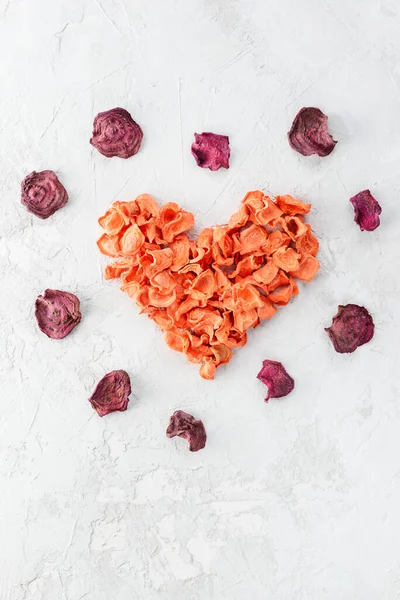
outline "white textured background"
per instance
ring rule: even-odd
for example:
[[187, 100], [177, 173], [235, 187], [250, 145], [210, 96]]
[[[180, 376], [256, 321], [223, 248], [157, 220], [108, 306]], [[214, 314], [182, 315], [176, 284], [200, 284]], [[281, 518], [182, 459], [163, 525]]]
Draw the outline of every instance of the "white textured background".
[[[400, 8], [397, 0], [0, 0], [0, 380], [0, 600], [322, 600], [393, 600], [400, 597], [400, 449], [399, 370]], [[115, 283], [102, 281], [103, 260], [96, 249], [97, 219], [114, 199], [128, 200], [145, 191], [161, 202], [174, 200], [195, 213], [198, 228], [227, 221], [246, 191], [259, 188], [272, 194], [291, 193], [314, 205], [309, 218], [321, 242], [321, 272], [286, 309], [249, 336], [249, 342], [211, 382], [201, 380], [195, 367], [167, 348], [156, 326], [141, 315]], [[128, 160], [102, 158], [88, 143], [95, 114], [115, 106], [126, 107], [145, 131], [140, 154]], [[48, 340], [37, 328], [33, 314], [34, 298], [47, 287], [66, 289], [80, 296], [84, 320], [64, 341]], [[313, 104], [325, 111], [338, 146], [329, 158], [303, 157], [290, 150], [285, 135], [297, 110]], [[376, 332], [372, 342], [350, 355], [336, 355], [324, 331], [341, 302], [365, 304], [375, 318]], [[69, 192], [70, 203], [46, 222], [29, 215], [20, 204], [20, 180], [33, 170], [54, 169]], [[98, 418], [87, 401], [98, 379], [115, 367], [130, 372], [134, 392], [127, 412]], [[197, 168], [189, 150], [194, 130], [230, 134], [232, 168], [214, 173]], [[167, 440], [164, 433], [171, 413], [179, 407], [204, 420], [208, 434], [207, 449], [192, 455], [183, 440]], [[267, 389], [255, 378], [264, 357], [283, 361], [296, 381], [295, 391], [285, 399], [262, 403]], [[380, 228], [373, 233], [359, 232], [348, 197], [369, 186], [383, 208]]]

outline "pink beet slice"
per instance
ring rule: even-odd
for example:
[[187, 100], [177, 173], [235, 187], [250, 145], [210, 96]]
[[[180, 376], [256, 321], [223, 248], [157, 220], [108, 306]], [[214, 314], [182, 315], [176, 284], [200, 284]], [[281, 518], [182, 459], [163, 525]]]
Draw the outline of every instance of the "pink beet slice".
[[337, 143], [328, 132], [328, 118], [320, 109], [313, 107], [304, 107], [298, 112], [288, 133], [289, 144], [296, 151], [305, 156], [316, 154], [321, 157], [325, 157], [331, 153]]
[[127, 372], [123, 370], [114, 370], [105, 375], [98, 383], [89, 401], [100, 417], [102, 417], [112, 412], [119, 411], [125, 411], [127, 408], [131, 391], [131, 385], [129, 376]]
[[354, 220], [359, 226], [362, 231], [374, 231], [380, 224], [380, 220], [379, 216], [383, 210], [375, 198], [371, 194], [369, 189], [360, 192], [351, 198], [350, 201], [354, 208]]
[[337, 314], [333, 319], [331, 327], [325, 329], [330, 337], [335, 349], [339, 353], [352, 353], [360, 346], [370, 341], [374, 334], [374, 325], [373, 320], [367, 309], [364, 307], [353, 304], [349, 304], [344, 306], [339, 305]]
[[207, 437], [204, 425], [201, 420], [197, 420], [191, 415], [181, 410], [179, 410], [174, 412], [170, 419], [166, 434], [168, 438], [172, 438], [178, 436], [186, 439], [189, 443], [189, 450], [195, 452], [205, 447]]
[[287, 372], [282, 363], [270, 360], [264, 360], [261, 371], [258, 373], [257, 378], [268, 387], [268, 393], [265, 399], [265, 403], [271, 398], [280, 398], [289, 394], [294, 388], [294, 380]]
[[100, 113], [95, 117], [93, 127], [93, 133], [90, 142], [100, 153], [107, 157], [117, 157], [126, 159], [134, 155], [139, 151], [143, 137], [143, 133], [140, 127], [132, 118], [131, 114], [123, 108], [119, 107]]
[[34, 171], [25, 177], [21, 185], [21, 202], [29, 212], [42, 219], [47, 219], [66, 204], [68, 200], [68, 195], [65, 189], [54, 172], [50, 170], [46, 170], [39, 172]]
[[195, 141], [191, 146], [191, 150], [198, 166], [215, 171], [222, 167], [228, 169], [229, 167], [230, 150], [229, 143], [229, 137], [224, 135], [215, 134], [210, 132], [204, 132], [201, 134], [194, 133]]
[[35, 305], [35, 315], [40, 330], [52, 339], [61, 339], [67, 336], [76, 326], [81, 321], [80, 303], [79, 299], [73, 294], [68, 292], [58, 290], [46, 289], [44, 295], [40, 295], [36, 300]]

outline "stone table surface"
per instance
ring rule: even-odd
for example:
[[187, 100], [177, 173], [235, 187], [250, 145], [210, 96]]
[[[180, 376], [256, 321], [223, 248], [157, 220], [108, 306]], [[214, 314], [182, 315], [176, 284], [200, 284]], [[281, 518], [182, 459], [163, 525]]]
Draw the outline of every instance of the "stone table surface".
[[[0, 180], [1, 202], [0, 235], [0, 600], [348, 600], [396, 600], [400, 593], [400, 456], [399, 363], [400, 6], [393, 0], [0, 0]], [[321, 271], [313, 282], [302, 286], [298, 298], [251, 334], [248, 342], [211, 382], [200, 379], [197, 367], [167, 347], [160, 332], [113, 283], [101, 277], [106, 260], [97, 251], [98, 218], [115, 199], [128, 200], [148, 191], [161, 203], [174, 200], [195, 214], [196, 229], [227, 221], [248, 190], [261, 189], [272, 195], [288, 193], [313, 204], [309, 219], [320, 241]], [[118, 105], [128, 109], [145, 131], [141, 152], [129, 160], [104, 158], [89, 143], [94, 115]], [[34, 299], [48, 287], [70, 291], [80, 296], [83, 322], [63, 341], [50, 340], [39, 331], [33, 313]], [[319, 106], [329, 117], [330, 130], [339, 143], [329, 158], [303, 157], [289, 148], [286, 135], [294, 116], [302, 106]], [[341, 303], [366, 305], [376, 324], [374, 339], [351, 355], [336, 354], [324, 330]], [[45, 222], [30, 215], [20, 203], [20, 182], [29, 171], [54, 169], [69, 192], [69, 204]], [[128, 411], [99, 418], [87, 401], [98, 380], [110, 369], [127, 369], [134, 388]], [[214, 172], [198, 168], [189, 150], [195, 133], [206, 130], [231, 136], [231, 168]], [[205, 421], [209, 439], [203, 452], [190, 453], [184, 440], [164, 436], [171, 412], [180, 408]], [[297, 383], [293, 394], [264, 404], [266, 389], [255, 377], [265, 358], [282, 361]], [[383, 207], [380, 227], [371, 233], [358, 230], [348, 198], [368, 187]]]

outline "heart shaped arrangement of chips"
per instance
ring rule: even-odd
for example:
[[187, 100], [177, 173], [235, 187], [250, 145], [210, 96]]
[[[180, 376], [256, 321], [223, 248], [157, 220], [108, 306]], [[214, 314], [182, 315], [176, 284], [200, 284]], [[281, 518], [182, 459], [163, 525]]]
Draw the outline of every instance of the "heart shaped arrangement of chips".
[[320, 268], [317, 258], [318, 243], [303, 216], [310, 211], [311, 205], [300, 202], [289, 196], [278, 196], [273, 200], [259, 191], [252, 191], [246, 195], [239, 210], [231, 216], [227, 225], [211, 227], [202, 230], [195, 241], [186, 235], [194, 223], [194, 216], [171, 201], [160, 207], [151, 196], [144, 194], [130, 202], [115, 202], [99, 221], [104, 232], [98, 241], [100, 252], [118, 260], [106, 266], [105, 279], [120, 278], [122, 290], [135, 300], [139, 308], [158, 324], [164, 333], [166, 342], [172, 349], [184, 353], [189, 361], [200, 364], [200, 376], [213, 380], [217, 366], [230, 362], [232, 349], [246, 345], [248, 329], [257, 327], [262, 320], [272, 318], [279, 306], [286, 305], [293, 296], [299, 294], [296, 279], [310, 281]]

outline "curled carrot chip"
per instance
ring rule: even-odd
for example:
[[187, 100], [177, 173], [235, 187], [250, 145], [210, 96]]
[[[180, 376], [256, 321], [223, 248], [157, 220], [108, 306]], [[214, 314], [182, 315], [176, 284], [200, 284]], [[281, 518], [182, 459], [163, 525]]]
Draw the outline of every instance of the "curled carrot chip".
[[291, 277], [287, 284], [281, 285], [270, 292], [268, 296], [269, 300], [278, 305], [286, 305], [290, 300], [292, 296], [298, 295], [298, 288], [296, 283]]
[[307, 225], [304, 224], [302, 217], [298, 217], [289, 217], [285, 218], [285, 222], [283, 226], [290, 238], [294, 241], [299, 237], [303, 236], [307, 231]]
[[281, 247], [287, 247], [291, 242], [291, 238], [285, 233], [278, 229], [272, 232], [269, 236], [266, 243], [262, 249], [266, 256], [270, 256]]
[[194, 280], [190, 294], [191, 296], [197, 299], [206, 299], [211, 297], [214, 293], [216, 289], [216, 282], [214, 274], [210, 269], [205, 270]]
[[169, 293], [163, 293], [154, 288], [150, 287], [148, 291], [148, 300], [150, 305], [154, 307], [161, 308], [165, 308], [169, 306], [175, 302], [176, 294], [174, 290]]
[[159, 208], [156, 201], [151, 195], [147, 194], [143, 194], [138, 196], [135, 201], [139, 210], [139, 214], [143, 217], [148, 220], [152, 217], [159, 215]]
[[301, 255], [297, 253], [291, 248], [282, 248], [277, 250], [274, 254], [272, 259], [275, 265], [280, 268], [288, 272], [297, 271], [299, 267], [299, 259]]
[[299, 265], [298, 269], [292, 272], [292, 276], [305, 281], [311, 281], [315, 276], [319, 269], [319, 261], [312, 255], [305, 255]]
[[288, 196], [281, 196], [275, 201], [257, 190], [246, 195], [239, 210], [231, 217], [228, 224], [203, 229], [196, 240], [190, 239], [186, 233], [194, 224], [194, 217], [171, 201], [160, 208], [151, 196], [144, 194], [130, 202], [115, 202], [99, 221], [104, 232], [97, 243], [101, 252], [118, 260], [106, 267], [105, 275], [107, 279], [120, 278], [122, 290], [135, 300], [137, 306], [163, 330], [166, 342], [170, 348], [185, 354], [187, 360], [200, 366], [200, 376], [213, 380], [217, 367], [230, 361], [233, 349], [243, 346], [247, 343], [247, 330], [258, 326], [262, 320], [269, 319], [299, 291], [295, 279], [310, 281], [318, 270], [318, 242], [303, 217], [311, 207]]
[[307, 231], [302, 235], [297, 238], [296, 243], [297, 250], [300, 254], [305, 255], [309, 254], [315, 256], [318, 252], [319, 247], [319, 243], [312, 233], [311, 228], [308, 224], [307, 226]]
[[243, 230], [240, 234], [239, 238], [241, 245], [241, 254], [246, 254], [259, 249], [264, 245], [267, 239], [267, 234], [264, 228], [258, 225], [252, 224], [251, 226]]
[[230, 231], [242, 227], [246, 224], [249, 219], [249, 211], [247, 206], [243, 205], [239, 210], [230, 217], [228, 224], [228, 230]]
[[262, 305], [257, 309], [260, 320], [269, 319], [277, 312], [277, 309], [272, 302], [271, 302], [266, 298], [261, 296]]
[[272, 260], [268, 260], [266, 265], [259, 269], [254, 273], [254, 281], [262, 285], [267, 285], [271, 283], [278, 274], [279, 268]]
[[249, 209], [252, 214], [255, 214], [256, 211], [264, 208], [264, 194], [260, 191], [252, 191], [248, 192], [242, 201], [242, 203], [246, 205]]
[[101, 227], [105, 230], [106, 234], [111, 236], [116, 235], [120, 232], [122, 228], [129, 224], [129, 220], [124, 214], [120, 212], [116, 206], [113, 206], [98, 221]]
[[204, 363], [203, 364], [200, 369], [200, 375], [205, 379], [211, 380], [214, 379], [215, 373], [217, 368], [215, 364], [211, 359], [207, 358], [206, 358]]
[[110, 279], [119, 278], [124, 273], [131, 267], [131, 259], [129, 258], [124, 260], [113, 263], [107, 265], [105, 269], [105, 279]]
[[185, 211], [179, 207], [176, 203], [170, 202], [163, 206], [160, 211], [158, 220], [164, 239], [168, 242], [172, 242], [176, 236], [192, 228], [194, 224], [194, 218], [192, 214]]
[[127, 256], [135, 255], [139, 251], [141, 247], [144, 243], [145, 239], [144, 235], [136, 224], [133, 224], [125, 231], [120, 240], [120, 251], [122, 255]]
[[120, 241], [118, 236], [108, 236], [107, 234], [103, 234], [97, 242], [98, 247], [103, 254], [113, 257], [119, 256], [120, 248]]
[[272, 223], [275, 219], [281, 216], [283, 212], [280, 207], [276, 204], [268, 197], [264, 197], [264, 207], [256, 211], [252, 218], [255, 223], [262, 225], [268, 225]]
[[311, 208], [311, 204], [304, 203], [295, 199], [289, 195], [282, 196], [276, 196], [276, 202], [282, 212], [289, 216], [293, 216], [301, 214], [305, 214], [309, 212]]

